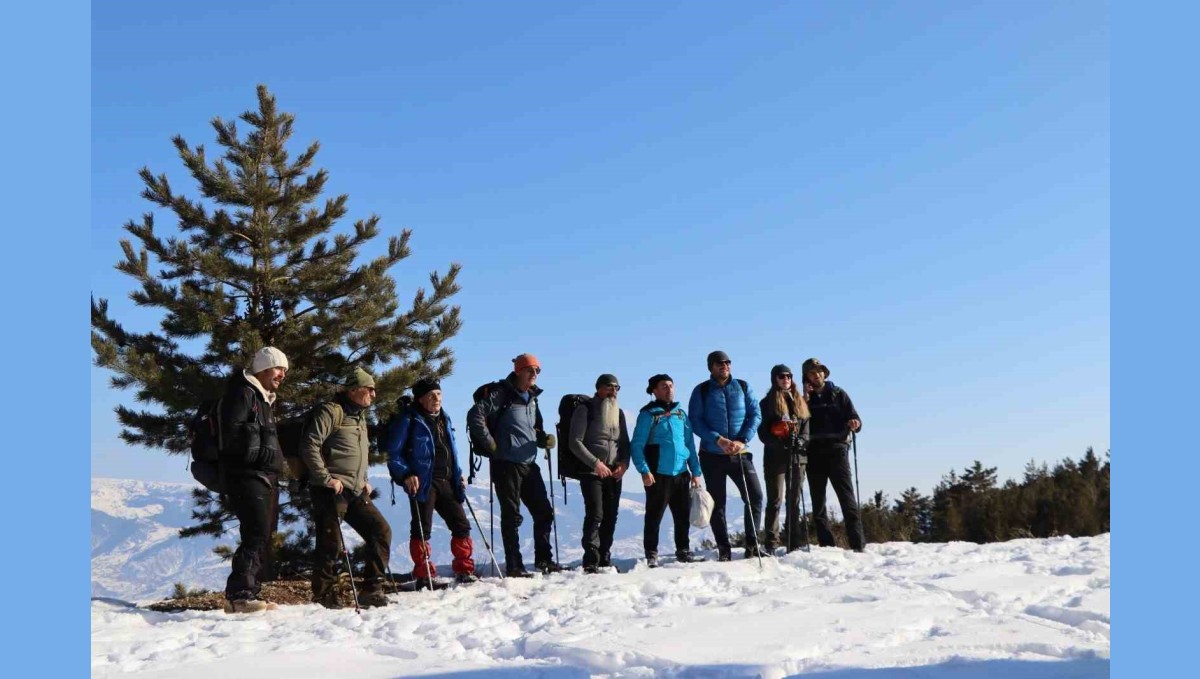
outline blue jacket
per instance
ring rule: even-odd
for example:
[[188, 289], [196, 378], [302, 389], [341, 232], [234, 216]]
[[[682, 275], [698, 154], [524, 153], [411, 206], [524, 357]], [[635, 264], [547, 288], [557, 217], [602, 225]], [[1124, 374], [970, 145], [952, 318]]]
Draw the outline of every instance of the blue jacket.
[[[678, 403], [665, 404], [656, 400], [643, 407], [639, 413], [630, 445], [633, 464], [640, 474], [651, 472], [674, 476], [683, 472], [686, 466], [694, 477], [701, 477], [701, 470], [694, 442], [692, 427], [685, 413], [678, 407]], [[657, 468], [651, 471], [646, 458], [645, 451], [647, 444], [656, 444], [660, 447]]]
[[[413, 407], [408, 407], [392, 420], [387, 431], [385, 448], [388, 454], [388, 468], [393, 481], [401, 486], [406, 476], [415, 475], [419, 478], [419, 487], [416, 498], [418, 502], [426, 502], [432, 482], [434, 459], [435, 455], [433, 434], [425, 420]], [[453, 467], [451, 483], [455, 489], [456, 498], [460, 503], [465, 501], [465, 496], [454, 433], [449, 415], [443, 410], [441, 414], [445, 421]]]
[[[738, 380], [731, 378], [723, 388], [715, 379], [711, 378], [693, 389], [688, 407], [692, 428], [701, 440], [701, 452], [722, 454], [716, 443], [718, 436], [747, 443], [752, 440], [761, 421], [759, 404], [748, 384], [744, 390]], [[707, 397], [702, 397], [703, 384], [709, 384]]]

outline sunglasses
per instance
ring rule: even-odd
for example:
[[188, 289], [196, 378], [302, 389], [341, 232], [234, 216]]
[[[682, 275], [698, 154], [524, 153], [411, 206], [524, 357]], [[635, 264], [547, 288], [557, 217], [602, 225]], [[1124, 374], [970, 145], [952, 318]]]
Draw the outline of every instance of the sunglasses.
[[777, 379], [792, 379], [793, 375], [789, 373], [782, 373], [778, 375], [777, 374]]
[[620, 391], [621, 388], [620, 385], [612, 384], [604, 384], [606, 385], [601, 385], [602, 388], [611, 388], [615, 390], [616, 391]]
[[541, 371], [541, 367], [531, 366], [524, 369], [522, 369], [526, 372], [530, 372], [535, 375], [540, 375]]
[[717, 361], [714, 363], [721, 365], [731, 365], [731, 361], [729, 360], [724, 360], [722, 361]]

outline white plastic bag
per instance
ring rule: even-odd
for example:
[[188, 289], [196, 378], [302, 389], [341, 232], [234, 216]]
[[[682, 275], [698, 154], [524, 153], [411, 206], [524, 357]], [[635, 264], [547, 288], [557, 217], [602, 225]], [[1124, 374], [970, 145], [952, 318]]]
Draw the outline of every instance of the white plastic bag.
[[704, 488], [693, 486], [690, 490], [690, 522], [693, 527], [700, 528], [704, 528], [708, 527], [710, 519], [714, 506], [714, 502], [711, 496]]

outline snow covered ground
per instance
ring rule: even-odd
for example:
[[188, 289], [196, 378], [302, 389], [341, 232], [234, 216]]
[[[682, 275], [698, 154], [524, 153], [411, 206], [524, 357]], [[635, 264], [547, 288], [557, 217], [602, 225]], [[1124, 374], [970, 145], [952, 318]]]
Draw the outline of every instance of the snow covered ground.
[[[783, 676], [812, 673], [833, 679], [1107, 677], [1109, 668], [1109, 536], [1016, 541], [998, 544], [870, 545], [865, 555], [824, 548], [764, 562], [762, 571], [754, 561], [676, 565], [650, 570], [637, 562], [640, 520], [637, 488], [624, 499], [616, 554], [631, 573], [588, 576], [575, 572], [520, 581], [484, 580], [475, 585], [442, 591], [397, 594], [386, 609], [328, 611], [313, 605], [287, 607], [259, 616], [230, 616], [219, 612], [157, 613], [100, 599], [92, 603], [92, 675], [203, 678], [455, 676]], [[100, 481], [93, 484], [93, 507], [104, 525], [112, 511], [134, 522], [167, 512], [163, 504], [138, 500], [132, 509], [116, 495], [137, 498], [128, 482]], [[110, 548], [96, 550], [109, 591], [120, 590], [120, 554], [136, 558], [135, 539], [114, 533], [99, 541]], [[572, 510], [559, 526], [565, 561], [577, 547], [578, 494], [573, 487]], [[165, 541], [143, 543], [147, 549], [167, 550]], [[663, 545], [670, 545], [669, 521], [663, 521]], [[211, 564], [192, 564], [206, 573]]]

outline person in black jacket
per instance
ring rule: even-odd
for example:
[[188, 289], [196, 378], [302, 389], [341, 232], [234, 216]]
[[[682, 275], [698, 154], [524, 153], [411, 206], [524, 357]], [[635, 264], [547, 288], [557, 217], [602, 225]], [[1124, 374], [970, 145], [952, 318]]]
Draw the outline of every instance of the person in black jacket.
[[862, 552], [866, 543], [857, 500], [855, 496], [848, 452], [850, 433], [861, 430], [861, 420], [848, 394], [828, 380], [830, 370], [814, 357], [804, 361], [802, 369], [811, 417], [808, 450], [808, 470], [818, 542], [822, 546], [836, 546], [825, 504], [826, 482], [830, 482], [839, 501], [850, 545], [857, 552]]
[[270, 569], [270, 552], [271, 536], [277, 523], [279, 490], [278, 483], [284, 464], [272, 409], [277, 391], [288, 371], [288, 361], [283, 352], [273, 347], [265, 347], [255, 354], [248, 369], [232, 377], [220, 405], [220, 464], [226, 501], [239, 521], [240, 541], [232, 559], [231, 572], [226, 585], [225, 613], [248, 613], [273, 609], [276, 605], [259, 600], [262, 575]]
[[805, 398], [796, 386], [791, 369], [780, 363], [771, 369], [771, 388], [760, 403], [762, 420], [757, 433], [764, 446], [764, 478], [766, 489], [766, 502], [762, 543], [766, 554], [773, 554], [780, 541], [779, 513], [786, 496], [787, 509], [783, 536], [787, 552], [794, 551], [809, 540], [799, 505], [801, 485], [804, 481], [807, 459], [805, 452], [810, 434], [810, 414]]

